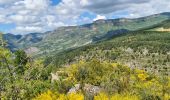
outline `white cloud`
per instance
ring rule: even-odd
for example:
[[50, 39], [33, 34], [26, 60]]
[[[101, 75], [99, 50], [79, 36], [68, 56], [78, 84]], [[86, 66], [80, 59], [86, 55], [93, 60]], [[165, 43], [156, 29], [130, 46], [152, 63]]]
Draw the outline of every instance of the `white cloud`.
[[53, 15], [48, 15], [44, 17], [46, 18], [42, 19], [47, 23], [48, 27], [52, 28], [56, 28], [60, 26], [64, 26], [66, 25], [62, 22], [56, 22], [57, 20], [55, 16]]
[[17, 0], [0, 0], [0, 5], [9, 4], [15, 2]]
[[12, 15], [8, 17], [9, 20], [17, 25], [22, 25], [20, 26], [25, 25], [27, 25], [36, 23], [36, 22], [40, 20], [36, 17], [38, 16], [30, 15], [25, 15], [15, 14], [17, 15]]
[[104, 0], [87, 0], [85, 1], [89, 3], [85, 5], [84, 4], [83, 8], [88, 9], [90, 11], [92, 11], [99, 14], [106, 14], [114, 12], [120, 10], [126, 9], [133, 4], [137, 4], [137, 5], [150, 1], [148, 0], [106, 0], [108, 1]]
[[98, 16], [94, 19], [92, 20], [94, 21], [102, 19], [106, 19], [106, 17], [101, 15], [96, 15]]
[[[55, 29], [56, 28], [61, 26], [70, 25], [80, 24], [84, 23], [88, 23], [94, 20], [110, 18], [118, 14], [121, 14], [121, 16], [130, 17], [138, 17], [163, 12], [169, 12], [170, 10], [169, 0], [62, 0], [59, 4], [54, 6], [50, 5], [51, 1], [52, 0], [0, 0], [0, 23], [11, 23], [16, 25], [16, 28], [11, 31], [13, 32], [20, 33], [24, 33], [37, 31], [42, 32]], [[87, 12], [92, 13], [97, 17], [94, 19], [87, 16], [83, 17], [79, 17], [83, 12]]]
[[158, 13], [166, 12], [170, 12], [170, 9], [169, 0], [151, 0], [146, 3], [140, 4], [140, 6], [138, 5], [134, 5], [128, 8], [127, 11], [131, 14], [129, 15], [134, 15], [130, 17], [138, 17], [145, 16]]
[[18, 28], [17, 26], [15, 30], [12, 31], [16, 32], [14, 31], [19, 32], [17, 31], [24, 32], [28, 32], [26, 33], [33, 32], [42, 32], [43, 31], [42, 27], [37, 27], [29, 26], [21, 27], [23, 26], [18, 26]]
[[0, 23], [4, 23], [5, 21], [5, 16], [4, 15], [0, 15]]
[[81, 0], [80, 3], [82, 6], [85, 6], [89, 4], [88, 0]]
[[26, 9], [37, 10], [42, 10], [47, 9], [47, 8], [49, 4], [49, 0], [24, 0], [23, 3], [24, 4], [25, 4]]

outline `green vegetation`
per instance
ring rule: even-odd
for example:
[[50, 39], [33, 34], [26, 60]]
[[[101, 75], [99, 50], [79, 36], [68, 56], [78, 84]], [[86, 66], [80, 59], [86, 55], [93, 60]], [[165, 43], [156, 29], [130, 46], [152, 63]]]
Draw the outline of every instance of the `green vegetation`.
[[[51, 55], [53, 55], [67, 49], [75, 48], [95, 42], [92, 40], [96, 37], [100, 37], [103, 36], [109, 32], [110, 31], [112, 31], [124, 29], [132, 31], [134, 31], [152, 26], [153, 25], [160, 23], [170, 18], [170, 14], [168, 13], [160, 13], [162, 14], [153, 15], [141, 18], [133, 19], [122, 18], [118, 19], [100, 20], [94, 22], [90, 24], [75, 26], [61, 27], [53, 31], [44, 33], [32, 33], [25, 35], [21, 35], [5, 34], [4, 37], [7, 42], [8, 42], [9, 46], [8, 46], [11, 50], [24, 49], [29, 49], [30, 47], [31, 49], [32, 50], [27, 50], [29, 54], [33, 55], [36, 57], [43, 56], [43, 57]], [[34, 47], [34, 49], [31, 48], [32, 47]]]
[[[0, 66], [1, 70], [0, 77], [0, 85], [1, 83], [0, 90], [0, 98], [3, 99], [11, 99], [15, 100], [20, 98], [21, 99], [27, 99], [31, 98], [35, 96], [42, 91], [43, 91], [47, 90], [50, 85], [48, 80], [49, 72], [48, 74], [48, 69], [43, 67], [41, 61], [31, 61], [31, 58], [25, 57], [25, 55], [22, 56], [20, 60], [18, 54], [13, 54], [8, 50], [4, 48], [0, 48]], [[28, 60], [30, 61], [26, 61], [26, 59]], [[21, 59], [21, 63], [20, 61]]]
[[[23, 36], [17, 35], [10, 35], [10, 37], [0, 34], [0, 99], [5, 100], [31, 100], [29, 99], [38, 100], [170, 100], [170, 31], [162, 31], [156, 30], [162, 27], [168, 29], [169, 25], [168, 14], [164, 13], [162, 14], [136, 19], [126, 19], [104, 20], [99, 20], [91, 24], [69, 27], [63, 27], [53, 32], [45, 33], [39, 37], [39, 33], [34, 33]], [[118, 29], [119, 32], [122, 28], [123, 32], [119, 34], [115, 33]], [[94, 41], [90, 41], [98, 37], [102, 39]], [[17, 48], [28, 48], [32, 47], [31, 49], [23, 50]], [[32, 56], [32, 52], [37, 55]], [[14, 41], [10, 39], [14, 37]], [[16, 45], [11, 45], [12, 42]], [[40, 53], [33, 52], [35, 51]]]
[[3, 47], [3, 45], [1, 45], [0, 48], [0, 70], [1, 68], [0, 77], [0, 98], [4, 100], [13, 99], [11, 100], [26, 99], [30, 99], [34, 97], [39, 93], [49, 89], [50, 86], [50, 82], [48, 77], [50, 72], [51, 72], [50, 68], [44, 66], [41, 60], [33, 61], [33, 59], [32, 59], [26, 55], [24, 51], [20, 50], [19, 50], [14, 53]]
[[[59, 66], [65, 64], [67, 64], [78, 61], [83, 59], [84, 60], [89, 61], [94, 58], [96, 58], [102, 61], [102, 60], [113, 61], [121, 63], [134, 67], [144, 68], [148, 71], [153, 71], [153, 69], [155, 69], [159, 71], [165, 68], [169, 71], [170, 70], [169, 65], [170, 67], [170, 57], [169, 53], [170, 49], [170, 33], [168, 32], [164, 32], [144, 31], [137, 31], [133, 32], [130, 32], [121, 36], [116, 37], [110, 40], [101, 42], [96, 44], [93, 44], [77, 48], [78, 49], [69, 50], [58, 54], [51, 58], [52, 57], [50, 57], [45, 60], [50, 61], [52, 61], [51, 65], [55, 66]], [[53, 58], [53, 61], [49, 60]]]
[[[158, 76], [154, 74], [148, 73], [143, 70], [134, 69], [130, 69], [128, 66], [124, 66], [117, 63], [109, 63], [105, 61], [101, 62], [97, 60], [93, 60], [88, 62], [81, 61], [79, 62], [63, 68], [61, 68], [56, 72], [61, 74], [59, 75], [60, 79], [61, 80], [56, 80], [56, 84], [60, 83], [60, 81], [65, 81], [64, 84], [70, 83], [75, 84], [80, 84], [80, 88], [76, 91], [66, 94], [58, 90], [49, 90], [46, 94], [46, 92], [39, 95], [34, 99], [37, 100], [44, 100], [44, 98], [50, 98], [53, 100], [57, 99], [58, 100], [72, 100], [74, 99], [76, 95], [76, 100], [85, 100], [83, 99], [92, 100], [90, 99], [99, 100], [120, 100], [124, 99], [129, 100], [135, 99], [136, 100], [169, 100], [170, 98], [170, 79], [168, 76], [164, 75], [163, 76], [164, 72], [162, 70], [162, 75]], [[100, 89], [97, 94], [89, 94], [89, 91], [85, 88], [86, 84], [91, 84], [100, 88]], [[62, 88], [64, 87], [59, 87]]]
[[30, 46], [34, 46], [38, 48], [41, 52], [38, 53], [37, 56], [43, 56], [48, 54], [48, 56], [51, 55], [53, 55], [67, 49], [75, 48], [92, 43], [93, 43], [93, 38], [95, 37], [99, 37], [105, 35], [106, 33], [110, 31], [117, 30], [126, 29], [132, 31], [138, 30], [142, 28], [148, 27], [159, 23], [169, 18], [169, 15], [159, 14], [161, 15], [155, 15], [147, 17], [136, 19], [124, 19], [126, 18], [109, 20], [99, 21], [101, 20], [92, 23], [90, 24], [79, 26], [63, 27], [59, 28], [55, 31], [48, 34], [46, 36], [42, 41]]
[[[54, 59], [52, 63], [48, 63], [54, 58], [50, 58], [44, 61], [42, 60], [35, 60], [25, 54], [25, 51], [19, 50], [13, 53], [1, 45], [0, 56], [1, 75], [0, 79], [1, 85], [0, 90], [0, 95], [2, 99], [17, 99], [54, 100], [58, 99], [59, 100], [84, 100], [82, 99], [91, 100], [113, 100], [117, 99], [119, 100], [123, 99], [132, 100], [170, 100], [170, 87], [169, 66], [168, 68], [169, 61], [168, 54], [169, 33], [161, 32], [155, 32], [141, 31], [139, 32], [132, 32], [118, 36], [113, 39], [95, 44], [90, 45], [71, 50], [67, 52], [61, 53], [57, 55], [57, 59]], [[127, 65], [126, 60], [133, 61], [141, 61], [139, 66], [131, 66]], [[75, 91], [69, 92], [77, 83], [81, 86]], [[57, 73], [57, 79], [55, 78], [50, 76], [50, 72]], [[89, 92], [93, 86], [98, 89], [95, 91]], [[142, 66], [145, 64], [150, 64], [150, 67]], [[160, 60], [156, 60], [157, 57], [161, 57]], [[145, 50], [149, 52], [143, 52], [142, 50]], [[56, 63], [54, 61], [62, 61]], [[158, 55], [154, 54], [158, 52]]]

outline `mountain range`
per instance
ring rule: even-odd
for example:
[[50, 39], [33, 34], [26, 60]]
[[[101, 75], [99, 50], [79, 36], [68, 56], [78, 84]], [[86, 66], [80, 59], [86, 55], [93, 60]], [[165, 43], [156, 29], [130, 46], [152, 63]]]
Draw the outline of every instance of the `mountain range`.
[[[43, 100], [47, 99], [54, 100], [71, 100], [76, 98], [80, 100], [88, 99], [89, 100], [122, 100], [126, 99], [131, 100], [170, 100], [170, 32], [170, 13], [163, 13], [134, 19], [126, 18], [99, 20], [93, 22], [89, 24], [74, 26], [60, 27], [55, 30], [42, 33], [31, 33], [23, 35], [14, 35], [13, 33], [1, 34], [0, 32], [0, 66], [1, 70], [0, 75], [0, 98], [10, 100]], [[22, 49], [24, 50], [17, 50]]]
[[[13, 51], [17, 50], [18, 49], [24, 49], [28, 54], [36, 56], [42, 55], [44, 56], [48, 54], [49, 55], [53, 55], [63, 51], [83, 46], [83, 45], [92, 44], [101, 41], [110, 39], [114, 36], [126, 33], [132, 31], [134, 31], [146, 29], [152, 29], [157, 28], [157, 29], [161, 31], [162, 25], [160, 24], [170, 19], [170, 13], [166, 12], [167, 13], [162, 13], [135, 19], [125, 18], [114, 19], [100, 20], [94, 21], [93, 23], [82, 25], [76, 26], [72, 26], [60, 27], [55, 30], [43, 33], [31, 33], [24, 35], [15, 35], [11, 33], [4, 34], [3, 36], [5, 40], [6, 40], [8, 44], [8, 48], [9, 48]], [[156, 27], [160, 27], [160, 29], [159, 29]]]

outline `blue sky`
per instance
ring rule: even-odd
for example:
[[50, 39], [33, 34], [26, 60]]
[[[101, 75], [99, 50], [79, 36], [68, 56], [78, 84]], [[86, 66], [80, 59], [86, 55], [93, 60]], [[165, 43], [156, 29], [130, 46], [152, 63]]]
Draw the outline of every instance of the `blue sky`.
[[0, 31], [7, 33], [9, 32], [15, 34], [24, 34], [32, 32], [45, 32], [51, 30], [57, 29], [57, 28], [62, 26], [77, 25], [89, 23], [99, 19], [111, 19], [123, 17], [133, 18], [145, 16], [158, 13], [165, 12], [169, 12], [170, 7], [169, 0], [0, 0]]
[[0, 30], [3, 32], [7, 32], [12, 29], [16, 27], [16, 25], [12, 23], [10, 24], [2, 24], [4, 23], [0, 24]]
[[60, 0], [51, 0], [52, 2], [53, 7], [55, 5], [56, 5], [62, 1]]
[[[0, 23], [0, 31], [3, 32], [10, 32], [10, 30], [14, 29], [16, 27], [15, 23]], [[55, 6], [61, 2], [61, 0], [51, 0], [51, 5], [54, 6]], [[5, 5], [0, 5], [3, 6]]]

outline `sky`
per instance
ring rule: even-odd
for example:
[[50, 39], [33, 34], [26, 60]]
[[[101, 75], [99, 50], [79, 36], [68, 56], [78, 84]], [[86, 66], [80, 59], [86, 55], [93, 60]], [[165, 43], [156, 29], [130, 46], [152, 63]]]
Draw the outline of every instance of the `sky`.
[[135, 18], [139, 17], [146, 16], [163, 12], [170, 12], [170, 4], [169, 0], [0, 0], [0, 31], [6, 33], [21, 34], [25, 34], [35, 32], [44, 32], [54, 30], [62, 26], [66, 26], [79, 25], [93, 22], [93, 21], [101, 19], [110, 19], [126, 17], [127, 18]]

